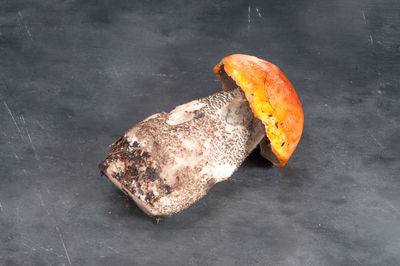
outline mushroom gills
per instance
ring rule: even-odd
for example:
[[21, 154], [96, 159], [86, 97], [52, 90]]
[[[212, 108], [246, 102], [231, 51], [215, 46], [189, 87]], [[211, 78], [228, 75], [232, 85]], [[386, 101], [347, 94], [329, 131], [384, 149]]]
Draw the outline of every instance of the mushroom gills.
[[177, 107], [169, 113], [158, 113], [151, 116], [136, 125], [129, 130], [112, 145], [112, 150], [106, 159], [100, 163], [99, 168], [118, 188], [131, 197], [146, 214], [156, 217], [165, 217], [186, 209], [205, 195], [214, 184], [225, 180], [231, 176], [244, 160], [265, 136], [265, 127], [259, 119], [255, 118], [241, 89], [236, 89], [216, 93], [207, 97], [184, 104]]

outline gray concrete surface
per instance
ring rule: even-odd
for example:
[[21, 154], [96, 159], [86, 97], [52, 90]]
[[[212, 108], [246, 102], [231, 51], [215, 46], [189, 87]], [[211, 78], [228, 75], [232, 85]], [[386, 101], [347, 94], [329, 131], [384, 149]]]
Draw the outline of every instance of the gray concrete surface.
[[[347, 0], [331, 1], [306, 0], [302, 1], [116, 1], [2, 0], [0, 7], [0, 265], [400, 265], [400, 125], [400, 80], [400, 1]], [[298, 148], [285, 168], [272, 167], [255, 152], [228, 181], [216, 185], [206, 197], [188, 210], [156, 225], [134, 206], [126, 209], [124, 195], [98, 173], [97, 163], [106, 156], [107, 146], [133, 124], [156, 112], [171, 110], [174, 106], [218, 91], [221, 86], [211, 69], [223, 57], [232, 53], [252, 54], [277, 64], [292, 82], [303, 104], [305, 115], [304, 133]]]

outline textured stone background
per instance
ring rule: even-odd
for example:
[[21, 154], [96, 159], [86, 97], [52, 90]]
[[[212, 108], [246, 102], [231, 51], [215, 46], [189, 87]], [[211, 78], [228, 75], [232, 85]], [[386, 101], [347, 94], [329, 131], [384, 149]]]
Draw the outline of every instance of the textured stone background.
[[[299, 1], [157, 1], [1, 0], [0, 8], [0, 265], [310, 265], [400, 265], [400, 125], [400, 80], [400, 2], [379, 0]], [[303, 104], [305, 115], [304, 133], [298, 148], [285, 168], [274, 168], [255, 152], [228, 181], [216, 185], [205, 198], [185, 212], [156, 225], [135, 206], [126, 209], [124, 195], [98, 173], [97, 163], [105, 157], [108, 145], [135, 123], [156, 112], [171, 110], [174, 106], [218, 91], [221, 86], [211, 68], [223, 57], [232, 53], [247, 53], [266, 59], [278, 65], [292, 82]]]

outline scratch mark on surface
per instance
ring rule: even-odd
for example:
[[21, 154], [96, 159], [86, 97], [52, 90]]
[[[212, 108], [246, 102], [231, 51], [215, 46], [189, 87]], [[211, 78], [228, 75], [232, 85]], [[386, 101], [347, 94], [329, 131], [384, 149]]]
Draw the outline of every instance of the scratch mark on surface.
[[15, 153], [13, 153], [13, 154], [16, 159], [20, 159], [18, 155]]
[[121, 75], [120, 74], [115, 67], [116, 66], [112, 66], [113, 71], [116, 77], [119, 78]]
[[23, 115], [21, 113], [20, 118], [22, 120], [23, 124], [27, 125], [26, 124], [26, 122]]
[[22, 237], [23, 239], [28, 241], [33, 245], [32, 248], [34, 247], [36, 249], [40, 248], [41, 249], [56, 255], [58, 257], [67, 257], [64, 255], [62, 255], [58, 253], [54, 252], [52, 247], [48, 248], [44, 247], [27, 237], [22, 235]]
[[365, 13], [363, 9], [362, 11], [362, 14], [364, 22], [364, 24], [367, 24], [366, 19]]
[[25, 25], [27, 24], [23, 22], [23, 17], [20, 11], [18, 11], [18, 16], [20, 17], [21, 21], [21, 22], [23, 25], [28, 35], [31, 40], [32, 42], [33, 40], [33, 39], [30, 31], [27, 25]]
[[374, 42], [371, 34], [369, 36], [370, 38], [370, 42], [372, 46]]
[[397, 214], [400, 214], [400, 210], [391, 203], [390, 201], [386, 200], [387, 205], [391, 207]]
[[384, 149], [384, 147], [375, 137], [368, 129], [368, 132], [371, 137], [377, 145], [383, 149]]
[[23, 245], [32, 251], [36, 251], [36, 249], [35, 248], [30, 246], [23, 242], [22, 241], [22, 245]]
[[65, 244], [62, 234], [59, 228], [58, 227], [57, 225], [56, 228], [56, 229], [59, 234], [59, 237], [62, 243], [67, 259], [69, 263], [69, 265], [72, 265], [71, 262], [68, 251]]
[[32, 148], [34, 152], [35, 159], [38, 160], [40, 159], [37, 156], [37, 152], [35, 148], [30, 134], [25, 120], [23, 115], [21, 113], [20, 118], [25, 126], [25, 130], [28, 137], [28, 139]]
[[256, 8], [256, 11], [260, 19], [262, 16], [259, 8]]
[[332, 157], [334, 161], [335, 165], [337, 165], [337, 158], [336, 160], [337, 156], [337, 155], [334, 149], [332, 149], [333, 156]]
[[61, 203], [67, 208], [69, 208], [68, 201], [62, 200]]
[[151, 73], [152, 76], [165, 77], [175, 77], [173, 75], [169, 75], [162, 73]]
[[120, 254], [120, 252], [114, 248], [110, 246], [107, 247], [116, 253], [119, 254]]
[[20, 129], [16, 122], [16, 121], [13, 114], [12, 113], [12, 112], [8, 106], [6, 102], [7, 101], [3, 101], [3, 103], [12, 119], [12, 120], [18, 131], [22, 139], [22, 134]]
[[43, 125], [37, 120], [36, 121], [37, 125], [38, 124], [41, 129], [44, 129]]
[[360, 265], [362, 265], [360, 261], [355, 257], [351, 254], [349, 255]]
[[42, 198], [42, 194], [40, 193], [39, 192], [38, 196], [40, 200], [40, 205], [43, 207], [45, 207], [45, 205]]
[[251, 7], [249, 4], [248, 9], [248, 30], [250, 30], [251, 16]]
[[31, 144], [33, 150], [36, 151], [33, 144], [31, 137], [27, 128], [25, 128], [26, 132], [28, 136], [29, 141]]
[[50, 213], [44, 202], [42, 197], [42, 193], [40, 192], [38, 195], [40, 201], [40, 205], [43, 207], [47, 214], [48, 215], [50, 216]]
[[3, 210], [4, 210], [2, 205], [0, 201], [0, 211], [3, 212]]
[[[33, 150], [36, 151], [33, 144], [29, 131], [27, 127], [25, 127], [25, 130], [27, 134], [29, 141], [31, 144]], [[23, 116], [22, 117], [23, 119]], [[25, 124], [25, 121], [24, 122]]]

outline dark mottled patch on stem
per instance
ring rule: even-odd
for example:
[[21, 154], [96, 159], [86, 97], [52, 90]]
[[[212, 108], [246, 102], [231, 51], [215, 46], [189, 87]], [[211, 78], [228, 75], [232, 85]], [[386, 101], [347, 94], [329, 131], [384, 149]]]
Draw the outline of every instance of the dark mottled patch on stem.
[[146, 193], [145, 201], [148, 202], [152, 207], [153, 205], [153, 203], [155, 199], [155, 196], [153, 192], [151, 191], [150, 191]]
[[167, 195], [171, 193], [172, 191], [171, 187], [170, 186], [166, 184], [162, 184], [162, 186], [165, 190]]
[[197, 119], [204, 117], [206, 115], [202, 112], [195, 112], [194, 118]]
[[145, 173], [143, 177], [144, 179], [148, 179], [154, 182], [156, 180], [160, 177], [159, 176], [152, 168], [148, 167], [148, 169], [147, 167]]

